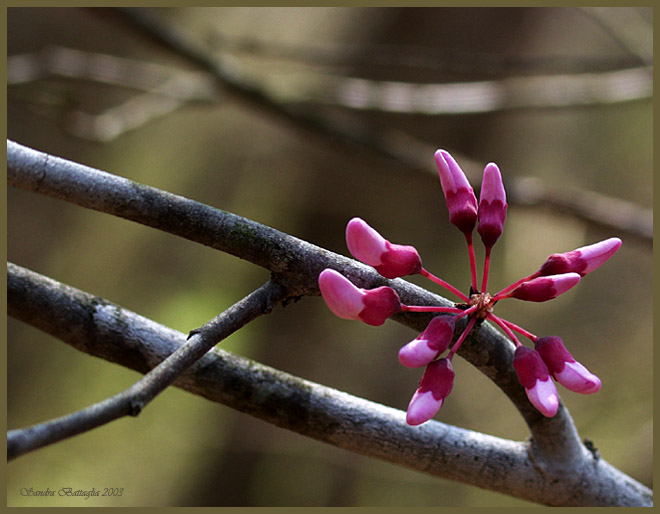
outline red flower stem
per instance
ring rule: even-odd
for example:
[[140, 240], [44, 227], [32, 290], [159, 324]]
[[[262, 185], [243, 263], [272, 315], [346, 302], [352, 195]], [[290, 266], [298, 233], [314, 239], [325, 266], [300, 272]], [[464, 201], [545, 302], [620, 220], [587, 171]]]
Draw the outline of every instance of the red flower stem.
[[538, 271], [533, 274], [527, 277], [523, 278], [519, 280], [497, 293], [492, 297], [492, 301], [497, 301], [509, 297], [507, 293], [511, 291], [523, 283], [536, 278], [540, 276]]
[[472, 236], [472, 233], [466, 233], [465, 235], [468, 247], [470, 263], [471, 273], [471, 282], [472, 288], [474, 292], [478, 292], [477, 285], [476, 259]]
[[472, 328], [477, 321], [477, 317], [472, 317], [468, 323], [465, 329], [447, 355], [447, 359], [451, 360], [456, 352], [457, 352], [460, 346], [466, 338]]
[[419, 273], [423, 276], [429, 279], [439, 285], [443, 287], [457, 296], [463, 301], [468, 302], [469, 298], [463, 293], [450, 284], [429, 272], [429, 271], [422, 267]]
[[473, 313], [474, 312], [478, 309], [478, 305], [474, 305], [465, 310], [463, 310], [454, 318], [456, 319], [460, 319], [460, 318]]
[[528, 338], [534, 343], [538, 337], [530, 332], [519, 326], [503, 318], [498, 318], [506, 325], [513, 330]]
[[496, 316], [489, 312], [486, 318], [494, 322], [501, 327], [504, 331], [514, 343], [516, 347], [521, 346], [521, 344], [515, 335], [512, 331], [507, 325], [504, 320]]
[[491, 254], [492, 246], [485, 248], [486, 249], [484, 264], [484, 270], [482, 280], [482, 284], [481, 291], [483, 292], [487, 291], [487, 287], [489, 275], [490, 259]]
[[459, 308], [453, 307], [429, 306], [410, 306], [402, 304], [400, 310], [406, 312], [433, 312], [452, 313], [456, 314], [465, 312]]

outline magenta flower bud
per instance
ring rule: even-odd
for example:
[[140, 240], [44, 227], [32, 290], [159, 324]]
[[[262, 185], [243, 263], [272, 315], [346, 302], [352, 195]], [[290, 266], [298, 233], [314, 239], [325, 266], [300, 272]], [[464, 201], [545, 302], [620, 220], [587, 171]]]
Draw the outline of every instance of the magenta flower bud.
[[445, 399], [450, 393], [453, 387], [454, 373], [451, 362], [448, 358], [443, 358], [428, 364], [419, 385], [410, 402], [407, 411], [406, 420], [408, 424], [413, 426], [421, 424], [431, 419], [439, 411], [443, 404]]
[[463, 171], [450, 154], [444, 150], [437, 150], [435, 154], [435, 158], [439, 173], [441, 183], [450, 216], [450, 222], [459, 228], [464, 234], [468, 234], [472, 232], [477, 222], [477, 200], [471, 187]]
[[356, 320], [375, 326], [382, 325], [386, 319], [401, 309], [401, 304], [397, 293], [391, 288], [385, 286], [370, 290], [358, 288], [336, 270], [326, 269], [319, 276], [318, 281], [322, 296], [330, 310], [340, 318]]
[[540, 269], [539, 274], [543, 276], [572, 272], [578, 273], [582, 276], [595, 270], [606, 261], [620, 248], [622, 241], [618, 238], [610, 238], [603, 241], [579, 248], [570, 252], [560, 253], [550, 255]]
[[541, 302], [550, 300], [569, 290], [579, 282], [581, 277], [578, 273], [567, 273], [563, 274], [539, 277], [523, 283], [512, 291], [508, 296], [527, 301]]
[[346, 240], [348, 248], [351, 254], [362, 262], [372, 266], [383, 276], [387, 278], [395, 278], [407, 275], [418, 273], [422, 266], [421, 259], [415, 247], [393, 244], [385, 239], [362, 219], [356, 217], [350, 220], [346, 228]]
[[489, 163], [484, 170], [478, 210], [478, 231], [485, 246], [492, 247], [503, 232], [503, 228], [506, 217], [507, 206], [506, 195], [499, 169], [495, 163]]
[[590, 372], [581, 364], [575, 360], [565, 347], [561, 339], [556, 336], [538, 338], [535, 342], [535, 349], [538, 351], [554, 379], [568, 389], [575, 392], [583, 394], [592, 394], [598, 392], [601, 387], [601, 382], [599, 378]]
[[513, 364], [519, 381], [524, 388], [527, 396], [530, 401], [534, 406], [538, 410], [546, 417], [553, 417], [558, 410], [559, 400], [556, 388], [546, 365], [538, 352], [525, 346], [518, 346], [515, 351], [514, 355]]
[[398, 355], [399, 360], [402, 365], [413, 368], [427, 365], [442, 353], [447, 350], [453, 337], [455, 323], [453, 316], [436, 316], [431, 321], [423, 332], [416, 338], [401, 348]]

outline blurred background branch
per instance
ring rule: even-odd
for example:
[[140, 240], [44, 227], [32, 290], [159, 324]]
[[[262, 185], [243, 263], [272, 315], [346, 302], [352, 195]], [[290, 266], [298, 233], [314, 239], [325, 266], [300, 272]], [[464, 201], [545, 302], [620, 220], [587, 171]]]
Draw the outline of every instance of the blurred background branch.
[[[238, 79], [234, 87], [269, 91], [267, 97], [278, 98], [277, 90], [286, 91], [287, 99], [272, 100], [276, 110], [278, 103], [333, 102], [349, 108], [436, 115], [461, 114], [516, 108], [574, 107], [585, 104], [611, 103], [652, 97], [652, 76], [647, 68], [633, 68], [599, 73], [509, 78], [499, 81], [439, 84], [415, 84], [399, 82], [377, 82], [354, 78], [333, 78], [318, 75], [312, 89], [291, 86], [290, 81], [283, 88], [265, 83], [250, 87]], [[111, 107], [98, 114], [91, 114], [78, 109], [70, 110], [67, 116], [67, 128], [73, 135], [98, 141], [108, 141], [194, 102], [221, 102], [220, 90], [214, 86], [214, 75], [203, 72], [194, 72], [108, 55], [92, 54], [73, 49], [54, 47], [37, 54], [9, 56], [7, 71], [9, 85], [24, 84], [53, 76], [89, 80], [144, 91], [119, 105]], [[553, 188], [536, 179], [517, 178], [508, 190], [509, 203], [530, 206], [544, 206], [636, 238], [652, 246], [652, 212], [630, 203], [574, 188]], [[325, 127], [336, 139], [352, 141], [382, 155], [389, 154], [412, 171], [421, 170], [436, 173], [428, 158], [436, 148], [397, 131], [365, 126], [362, 131], [328, 122]], [[467, 162], [469, 175], [478, 184], [478, 164], [465, 157], [460, 162]], [[238, 48], [254, 48], [245, 42]], [[177, 38], [173, 32], [167, 39]]]
[[582, 7], [582, 11], [601, 25], [604, 30], [632, 57], [647, 66], [652, 66], [653, 58], [653, 36], [652, 25], [647, 18], [635, 9], [604, 7]]

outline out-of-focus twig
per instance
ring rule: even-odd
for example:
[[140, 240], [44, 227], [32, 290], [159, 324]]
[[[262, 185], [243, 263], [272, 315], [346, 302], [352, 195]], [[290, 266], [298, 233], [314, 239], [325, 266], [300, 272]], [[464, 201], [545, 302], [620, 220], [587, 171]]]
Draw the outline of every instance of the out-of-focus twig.
[[194, 72], [148, 62], [60, 47], [51, 47], [38, 53], [9, 56], [7, 60], [7, 85], [19, 85], [52, 77], [64, 77], [135, 89], [143, 92], [133, 96], [126, 101], [95, 115], [75, 108], [66, 114], [67, 128], [75, 136], [96, 141], [109, 141], [124, 133], [143, 125], [193, 102], [219, 100], [220, 95], [211, 76], [204, 72]]
[[[423, 159], [422, 155], [432, 155], [428, 152], [413, 154], [410, 150], [411, 146], [418, 150], [428, 145], [407, 135], [403, 144], [397, 142], [401, 132], [385, 128], [376, 136], [372, 131], [346, 124], [341, 125], [318, 116], [314, 116], [308, 111], [295, 110], [286, 105], [279, 104], [262, 91], [242, 83], [239, 76], [224, 69], [221, 63], [208, 56], [205, 51], [174, 28], [161, 21], [148, 11], [131, 9], [121, 11], [125, 18], [147, 35], [156, 41], [207, 70], [222, 84], [230, 86], [231, 91], [237, 93], [242, 100], [263, 108], [265, 112], [298, 128], [320, 136], [324, 144], [333, 143], [371, 151], [380, 156], [385, 157], [414, 170], [424, 169], [435, 173], [431, 162]], [[460, 157], [461, 161], [466, 163], [468, 167], [475, 167], [473, 160]], [[611, 91], [616, 91], [617, 80], [610, 82]], [[510, 203], [515, 203], [517, 199], [515, 193], [509, 197]], [[612, 229], [627, 229], [613, 224]], [[650, 241], [649, 233], [645, 233], [643, 237]], [[583, 211], [576, 208], [575, 213], [579, 214]], [[643, 84], [646, 79], [641, 78]], [[644, 220], [641, 225], [647, 224]]]
[[186, 78], [186, 87], [160, 92], [178, 98], [188, 100], [199, 98], [207, 99], [214, 91], [213, 82], [207, 73], [186, 70], [152, 62], [58, 46], [52, 46], [35, 53], [18, 54], [7, 56], [7, 85], [15, 85], [31, 82], [52, 76], [67, 77], [147, 91], [151, 91], [176, 75], [181, 83]]
[[[518, 109], [543, 109], [605, 104], [647, 99], [652, 96], [652, 75], [646, 67], [638, 67], [590, 73], [520, 76], [511, 76], [502, 79], [466, 82], [432, 83], [417, 83], [370, 80], [326, 73], [260, 73], [259, 77], [249, 78], [274, 102], [281, 104], [296, 104], [317, 103], [337, 105], [356, 110], [371, 110], [432, 116], [460, 115]], [[84, 79], [145, 90], [145, 93], [99, 115], [76, 113], [72, 130], [76, 135], [105, 141], [193, 101], [218, 101], [219, 90], [213, 87], [213, 77], [206, 73], [198, 73], [112, 56], [55, 47], [38, 54], [10, 56], [8, 60], [8, 84], [21, 84], [51, 75]], [[233, 67], [237, 69], [241, 66], [234, 62]]]
[[491, 112], [518, 109], [542, 109], [618, 103], [626, 101], [645, 100], [652, 97], [653, 89], [652, 73], [646, 66], [621, 70], [593, 73], [511, 77], [498, 80], [440, 84], [415, 84], [403, 82], [389, 82], [350, 78], [329, 80], [322, 86], [306, 91], [302, 88], [290, 92], [290, 100], [330, 103], [350, 108], [423, 115], [447, 115]]
[[384, 68], [388, 69], [407, 68], [427, 70], [449, 74], [477, 74], [481, 76], [489, 76], [567, 73], [584, 73], [608, 71], [633, 67], [639, 65], [638, 59], [625, 56], [528, 55], [462, 51], [451, 48], [437, 48], [429, 46], [362, 42], [358, 45], [350, 44], [317, 44], [313, 41], [306, 41], [304, 46], [250, 37], [231, 36], [216, 30], [207, 39], [211, 50], [243, 57], [248, 56], [263, 61], [279, 61], [301, 66], [330, 68], [335, 69]]
[[546, 206], [568, 215], [572, 215], [588, 221], [597, 226], [610, 230], [615, 227], [619, 235], [630, 235], [653, 248], [653, 212], [628, 202], [592, 192], [566, 186], [553, 186], [537, 178], [529, 177], [522, 177], [509, 182], [507, 186], [507, 193], [515, 196], [517, 205]]
[[646, 66], [652, 66], [653, 60], [653, 24], [651, 19], [646, 19], [638, 12], [639, 7], [581, 7], [582, 11], [595, 21], [630, 55]]
[[[323, 117], [299, 104], [282, 102], [285, 98], [275, 99], [276, 93], [266, 83], [252, 84], [246, 81], [239, 68], [213, 58], [175, 29], [161, 22], [147, 10], [124, 10], [125, 16], [148, 34], [198, 65], [204, 71], [196, 73], [138, 61], [59, 48], [50, 49], [42, 54], [10, 57], [8, 63], [9, 83], [22, 83], [42, 76], [45, 71], [143, 89], [145, 93], [96, 115], [77, 111], [70, 116], [70, 129], [79, 136], [99, 140], [107, 140], [180, 107], [189, 101], [218, 99], [220, 89], [228, 87], [242, 99], [295, 126], [322, 137], [324, 142], [369, 151], [411, 169], [436, 174], [431, 156], [436, 148], [397, 129], [364, 123], [357, 119], [346, 120]], [[644, 67], [593, 74], [524, 77], [460, 84], [417, 84], [378, 82], [335, 77], [337, 88], [315, 85], [309, 93], [345, 105], [361, 109], [372, 109], [453, 112], [539, 105], [621, 101], [652, 96], [652, 78]], [[519, 180], [509, 190], [509, 204], [551, 205], [589, 222], [652, 244], [652, 217], [649, 212], [631, 204], [577, 190], [567, 199], [553, 191], [542, 194], [537, 181], [531, 194], [532, 183]], [[464, 165], [466, 172], [477, 184], [483, 165], [454, 151]], [[299, 91], [288, 99], [296, 102], [305, 96]], [[509, 86], [519, 90], [519, 96], [506, 93]]]

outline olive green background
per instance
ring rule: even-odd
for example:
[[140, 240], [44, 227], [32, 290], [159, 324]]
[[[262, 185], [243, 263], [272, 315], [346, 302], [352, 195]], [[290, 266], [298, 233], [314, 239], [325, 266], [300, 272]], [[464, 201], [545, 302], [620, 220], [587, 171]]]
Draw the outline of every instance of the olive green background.
[[[8, 137], [22, 144], [98, 168], [244, 216], [345, 255], [344, 228], [349, 218], [360, 215], [392, 242], [415, 245], [429, 270], [465, 291], [470, 279], [463, 236], [450, 225], [437, 175], [410, 169], [364, 150], [341, 151], [230, 96], [219, 95], [217, 101], [193, 103], [101, 144], [76, 137], [65, 131], [72, 108], [97, 114], [138, 94], [130, 89], [54, 76], [34, 83], [8, 87]], [[7, 465], [8, 506], [181, 506], [527, 506], [527, 502], [374, 461], [294, 434], [172, 387], [134, 419], [124, 419], [14, 460]], [[266, 281], [269, 273], [247, 262], [129, 222], [35, 194], [8, 189], [7, 253], [10, 261], [109, 300], [183, 332], [200, 325]], [[357, 52], [371, 44], [383, 45], [369, 58], [384, 57], [398, 45], [412, 45], [464, 55], [459, 63], [473, 69], [470, 55], [500, 54], [529, 59], [544, 57], [626, 57], [625, 51], [604, 29], [578, 9], [226, 8], [171, 8], [162, 13], [210, 48], [221, 34], [233, 41], [239, 38], [307, 50], [328, 45], [345, 45]], [[591, 439], [608, 462], [652, 487], [652, 253], [649, 245], [623, 236], [623, 247], [611, 260], [572, 291], [549, 303], [537, 304], [511, 300], [498, 303], [497, 313], [537, 334], [561, 336], [572, 354], [603, 380], [602, 391], [589, 397], [560, 390], [582, 437]], [[306, 106], [351, 126], [359, 120], [407, 134], [481, 163], [498, 162], [506, 185], [516, 177], [537, 177], [554, 186], [568, 185], [626, 200], [652, 209], [652, 100], [611, 105], [440, 116], [350, 110], [326, 105]], [[337, 319], [316, 296], [274, 311], [222, 342], [223, 348], [297, 375], [404, 411], [422, 373], [398, 364], [396, 351], [416, 334], [391, 321], [377, 328]], [[85, 407], [133, 384], [138, 374], [81, 353], [36, 330], [9, 319], [7, 355], [8, 429], [23, 427]], [[39, 51], [53, 45], [131, 58], [190, 70], [194, 67], [154, 45], [105, 12], [74, 9], [13, 8], [8, 11], [8, 56]], [[494, 249], [490, 285], [491, 293], [536, 270], [548, 255], [619, 235], [551, 209], [510, 206], [504, 234]], [[519, 441], [529, 436], [524, 422], [498, 388], [459, 357], [454, 390], [436, 419], [451, 424]], [[433, 70], [404, 66], [321, 66], [267, 58], [257, 52], [237, 54], [240, 64], [257, 78], [285, 80], [288, 74], [344, 73], [354, 77], [427, 83], [500, 79], [514, 75], [505, 65], [501, 70]], [[124, 489], [121, 498], [41, 498], [21, 496], [21, 488]], [[415, 277], [410, 281], [439, 290]], [[638, 11], [652, 22], [649, 9]]]

